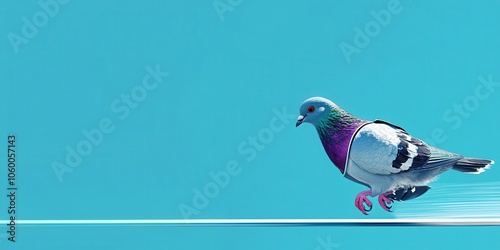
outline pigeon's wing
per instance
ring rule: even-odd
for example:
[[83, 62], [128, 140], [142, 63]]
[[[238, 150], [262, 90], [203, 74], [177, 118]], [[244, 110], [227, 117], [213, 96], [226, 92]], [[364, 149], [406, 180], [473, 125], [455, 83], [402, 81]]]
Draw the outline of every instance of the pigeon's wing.
[[383, 121], [375, 121], [375, 122], [364, 126], [358, 131], [353, 140], [350, 148], [349, 157], [354, 162], [361, 168], [373, 174], [379, 174], [384, 175], [395, 174], [407, 171], [419, 171], [444, 166], [451, 166], [464, 156], [451, 153], [431, 147], [419, 139], [411, 136], [407, 132], [401, 128]]

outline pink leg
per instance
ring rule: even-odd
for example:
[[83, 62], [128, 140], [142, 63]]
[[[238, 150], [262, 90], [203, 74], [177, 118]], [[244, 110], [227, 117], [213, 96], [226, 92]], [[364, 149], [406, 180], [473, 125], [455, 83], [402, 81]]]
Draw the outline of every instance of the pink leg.
[[391, 210], [392, 206], [388, 206], [393, 203], [393, 200], [389, 198], [385, 197], [388, 195], [393, 194], [393, 191], [389, 191], [384, 193], [383, 193], [378, 196], [378, 201], [381, 207], [386, 211], [391, 212]]
[[[367, 196], [372, 194], [372, 191], [370, 190], [359, 193], [356, 197], [355, 201], [355, 205], [363, 214], [367, 215], [368, 214], [367, 212], [371, 211], [372, 207], [372, 202], [369, 200], [368, 200]], [[365, 204], [370, 208], [366, 209], [364, 205]]]

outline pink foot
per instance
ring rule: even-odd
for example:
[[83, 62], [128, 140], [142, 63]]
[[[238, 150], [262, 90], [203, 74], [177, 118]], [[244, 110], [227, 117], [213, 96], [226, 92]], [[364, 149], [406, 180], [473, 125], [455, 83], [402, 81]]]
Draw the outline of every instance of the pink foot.
[[388, 206], [393, 203], [393, 200], [389, 198], [387, 198], [387, 195], [389, 195], [393, 194], [393, 191], [389, 191], [384, 193], [383, 193], [378, 196], [378, 201], [381, 207], [386, 211], [391, 212], [391, 210], [392, 206]]
[[[369, 213], [366, 213], [372, 210], [372, 202], [369, 200], [368, 200], [367, 196], [372, 194], [372, 191], [370, 190], [359, 193], [356, 197], [355, 201], [355, 205], [363, 214], [367, 215]], [[365, 208], [365, 204], [369, 207], [367, 208], [369, 209]]]

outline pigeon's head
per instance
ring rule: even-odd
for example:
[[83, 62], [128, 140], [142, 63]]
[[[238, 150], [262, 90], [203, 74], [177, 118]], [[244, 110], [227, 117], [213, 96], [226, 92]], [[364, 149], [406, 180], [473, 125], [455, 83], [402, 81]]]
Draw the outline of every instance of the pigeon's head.
[[336, 105], [331, 101], [325, 98], [321, 97], [313, 97], [304, 101], [300, 107], [299, 111], [300, 113], [296, 124], [297, 128], [301, 123], [309, 123], [317, 126], [321, 120], [325, 119], [329, 116], [332, 109], [335, 109]]

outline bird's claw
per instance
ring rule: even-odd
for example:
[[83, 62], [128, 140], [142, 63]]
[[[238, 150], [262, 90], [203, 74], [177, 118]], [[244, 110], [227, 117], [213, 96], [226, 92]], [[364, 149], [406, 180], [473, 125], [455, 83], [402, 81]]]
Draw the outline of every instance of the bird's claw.
[[367, 199], [363, 199], [359, 201], [358, 201], [356, 205], [356, 206], [363, 214], [368, 215], [368, 211], [369, 212], [372, 210], [373, 206], [371, 202]]
[[355, 205], [363, 214], [368, 215], [368, 211], [369, 212], [372, 210], [373, 206], [372, 202], [369, 200], [368, 199], [366, 196], [371, 194], [371, 191], [364, 191], [366, 192], [362, 192], [356, 196], [355, 203]]
[[373, 206], [371, 203], [367, 203], [368, 207], [368, 209], [365, 207], [363, 207], [364, 211], [366, 212], [370, 212], [372, 210]]
[[392, 212], [392, 206], [388, 205], [391, 203], [389, 203], [383, 204], [386, 206], [383, 206], [383, 209], [389, 212]]
[[[359, 193], [358, 196], [357, 194], [355, 201], [355, 205], [363, 214], [368, 215], [368, 212], [372, 211], [373, 206], [372, 202], [367, 198], [367, 196], [372, 194], [371, 190], [370, 190]], [[385, 211], [392, 212], [392, 208], [391, 204], [395, 201], [391, 198], [389, 198], [392, 193], [393, 196], [393, 191], [388, 191], [390, 192], [383, 193], [378, 196], [378, 201], [380, 205]]]
[[387, 197], [387, 195], [389, 195], [393, 193], [392, 191], [381, 194], [380, 194], [378, 198], [378, 201], [380, 205], [385, 211], [392, 212], [392, 206], [389, 205], [393, 203], [393, 200]]

